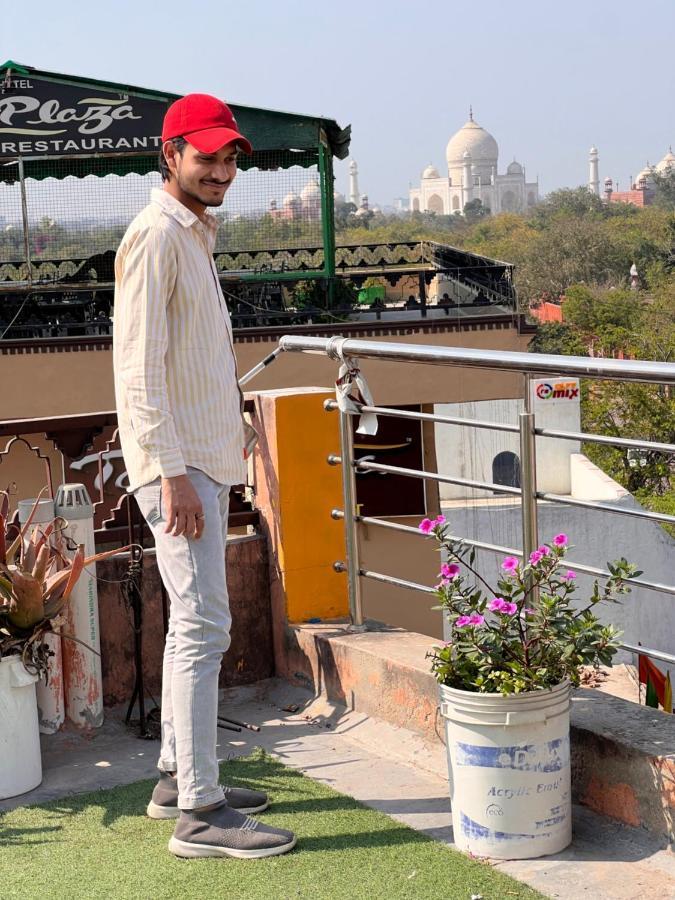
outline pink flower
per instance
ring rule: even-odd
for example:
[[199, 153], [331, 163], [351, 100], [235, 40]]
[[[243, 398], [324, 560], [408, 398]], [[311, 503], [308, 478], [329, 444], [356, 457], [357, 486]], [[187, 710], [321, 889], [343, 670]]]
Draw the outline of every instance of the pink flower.
[[577, 576], [575, 572], [571, 570], [569, 570], [564, 574], [564, 579], [570, 581], [574, 580]]
[[468, 626], [474, 626], [483, 624], [484, 620], [483, 616], [479, 614], [473, 614], [469, 616], [464, 615], [459, 617], [454, 623], [455, 627], [460, 628]]
[[442, 515], [437, 516], [435, 520], [435, 524], [441, 524], [445, 523], [446, 519], [445, 515], [440, 514]]
[[532, 615], [536, 614], [536, 610], [528, 607], [523, 609], [523, 613], [527, 615]]
[[451, 583], [449, 579], [443, 578], [442, 578], [440, 582], [436, 585], [436, 590], [438, 590], [447, 586]]
[[538, 564], [542, 559], [544, 554], [542, 554], [539, 550], [535, 550], [530, 554], [529, 559], [530, 564], [534, 566]]
[[562, 547], [568, 544], [568, 537], [565, 533], [561, 533], [554, 536], [553, 543], [558, 547]]
[[550, 548], [546, 545], [542, 545], [538, 548], [538, 552], [542, 555], [542, 557], [550, 555]]
[[441, 567], [441, 575], [445, 578], [450, 579], [454, 579], [458, 575], [460, 570], [459, 565], [455, 564], [443, 564]]
[[418, 527], [421, 532], [425, 534], [429, 534], [433, 529], [435, 523], [429, 519], [425, 517], [420, 523]]
[[488, 608], [492, 611], [509, 615], [513, 615], [517, 610], [517, 604], [500, 597], [497, 597], [492, 599], [488, 605]]
[[510, 573], [514, 572], [518, 568], [519, 562], [517, 558], [511, 556], [505, 558], [502, 564], [502, 569]]

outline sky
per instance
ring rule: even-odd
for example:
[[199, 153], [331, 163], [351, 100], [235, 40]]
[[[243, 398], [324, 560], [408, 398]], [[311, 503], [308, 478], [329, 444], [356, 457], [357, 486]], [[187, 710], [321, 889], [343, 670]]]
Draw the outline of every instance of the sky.
[[[647, 162], [657, 163], [675, 141], [675, 79], [672, 50], [675, 40], [675, 0], [565, 0], [483, 0], [478, 4], [450, 0], [314, 2], [287, 0], [283, 3], [252, 0], [234, 5], [210, 0], [150, 3], [121, 1], [112, 4], [5, 0], [0, 21], [0, 63], [8, 59], [41, 69], [120, 82], [177, 93], [206, 92], [240, 104], [322, 115], [352, 126], [351, 156], [358, 161], [360, 188], [373, 203], [387, 204], [404, 195], [430, 161], [443, 171], [447, 141], [467, 121], [470, 104], [476, 121], [494, 135], [500, 147], [500, 174], [515, 156], [526, 167], [528, 178], [539, 176], [541, 193], [582, 184], [588, 180], [588, 150], [593, 143], [600, 149], [600, 179], [610, 175], [622, 190]], [[348, 191], [347, 163], [336, 163], [337, 190]]]

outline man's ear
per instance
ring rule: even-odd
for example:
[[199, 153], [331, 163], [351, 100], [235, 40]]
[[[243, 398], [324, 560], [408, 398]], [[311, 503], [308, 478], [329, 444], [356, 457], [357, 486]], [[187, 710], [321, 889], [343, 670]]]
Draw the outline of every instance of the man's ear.
[[173, 142], [169, 140], [164, 142], [162, 148], [167, 165], [172, 175], [176, 177], [177, 171], [177, 166], [176, 157], [179, 155]]

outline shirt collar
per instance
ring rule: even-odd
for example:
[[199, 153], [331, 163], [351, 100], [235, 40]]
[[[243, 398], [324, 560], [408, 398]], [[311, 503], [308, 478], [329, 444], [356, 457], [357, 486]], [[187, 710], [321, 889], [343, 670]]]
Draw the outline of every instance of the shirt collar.
[[151, 194], [152, 201], [160, 205], [165, 212], [175, 218], [179, 223], [185, 227], [189, 227], [201, 221], [205, 226], [210, 234], [214, 237], [218, 226], [218, 222], [214, 215], [207, 210], [202, 220], [199, 217], [166, 191], [162, 189], [154, 188]]

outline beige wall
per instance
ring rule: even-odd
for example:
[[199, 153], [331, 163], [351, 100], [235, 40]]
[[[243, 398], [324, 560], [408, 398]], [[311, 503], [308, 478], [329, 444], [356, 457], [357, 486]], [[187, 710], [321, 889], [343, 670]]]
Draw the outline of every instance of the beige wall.
[[[111, 350], [102, 349], [51, 353], [0, 354], [0, 382], [4, 387], [0, 409], [0, 419], [35, 418], [114, 410]], [[370, 361], [364, 361], [363, 366], [376, 402], [383, 405], [417, 403], [429, 404], [521, 396], [522, 379], [518, 376], [481, 370]], [[337, 365], [326, 358], [314, 355], [286, 353], [248, 385], [253, 390], [332, 385], [337, 372]], [[513, 328], [507, 328], [393, 335], [359, 333], [359, 339], [371, 339], [380, 341], [509, 350], [525, 350], [528, 339]], [[16, 482], [23, 497], [35, 494], [46, 482], [43, 463], [23, 445], [16, 443], [8, 456], [0, 457], [0, 488]], [[239, 370], [242, 375], [268, 354], [278, 344], [275, 340], [236, 343]], [[42, 435], [30, 435], [28, 439], [51, 457], [55, 484], [61, 482], [61, 456]], [[427, 484], [428, 508], [432, 510], [438, 501], [435, 489]], [[384, 594], [378, 586], [372, 590], [375, 615]], [[394, 604], [405, 618], [410, 594]], [[426, 455], [434, 442], [425, 433]], [[435, 461], [428, 458], [426, 468], [435, 470]], [[7, 439], [0, 439], [0, 451], [6, 447]]]
[[[0, 382], [4, 387], [0, 409], [1, 419], [42, 417], [113, 410], [114, 406], [111, 349], [51, 353], [0, 354]], [[364, 361], [363, 367], [377, 404], [438, 403], [515, 397], [522, 395], [522, 380], [519, 375], [481, 370], [373, 361]], [[479, 349], [524, 351], [530, 336], [518, 334], [515, 327], [507, 328], [390, 335], [361, 333], [358, 338], [393, 343], [415, 343], [437, 346], [469, 347]], [[333, 385], [337, 370], [336, 363], [316, 355], [286, 353], [247, 386], [254, 390]], [[277, 338], [268, 341], [235, 343], [239, 371], [242, 375], [266, 356], [277, 344]]]
[[45, 417], [113, 410], [115, 405], [112, 375], [112, 350], [75, 350], [71, 352], [47, 353], [0, 354], [0, 383], [4, 386], [0, 408], [0, 419]]

